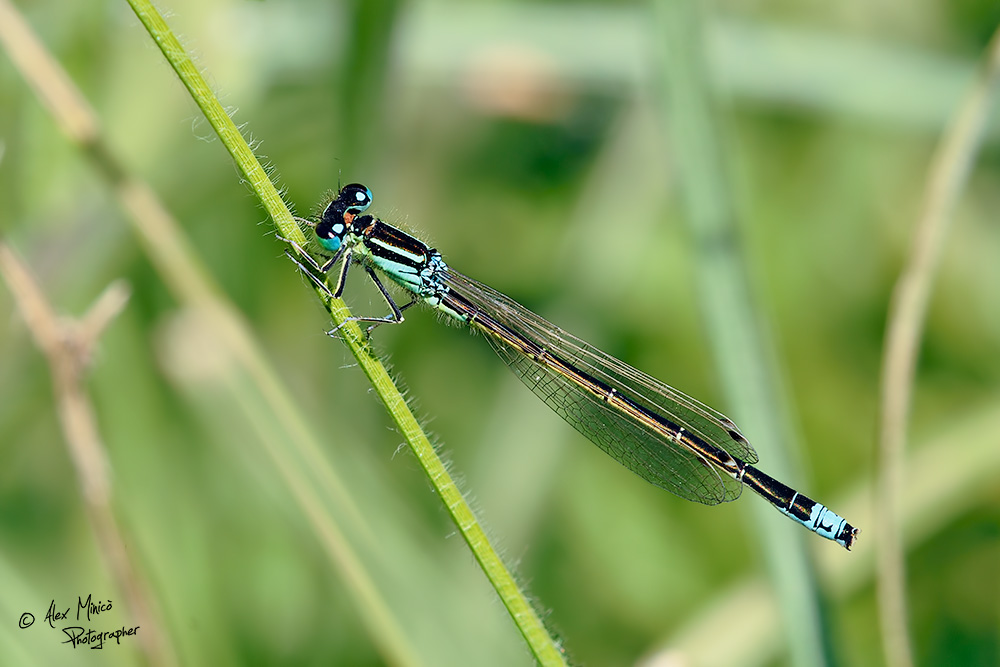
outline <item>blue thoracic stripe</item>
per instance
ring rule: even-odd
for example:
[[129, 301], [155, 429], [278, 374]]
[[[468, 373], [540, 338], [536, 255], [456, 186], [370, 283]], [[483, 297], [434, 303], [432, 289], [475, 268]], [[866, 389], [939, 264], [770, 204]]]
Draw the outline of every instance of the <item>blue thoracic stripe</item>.
[[[712, 504], [737, 497], [741, 482], [801, 525], [850, 549], [858, 531], [837, 514], [755, 468], [744, 459], [756, 462], [756, 453], [731, 420], [688, 397], [568, 335], [510, 299], [449, 269], [438, 252], [413, 236], [369, 215], [361, 215], [371, 204], [371, 192], [360, 184], [345, 185], [314, 227], [320, 244], [330, 252], [346, 251], [345, 258], [374, 267], [430, 306], [483, 332], [520, 379], [575, 428], [643, 478], [682, 497]], [[377, 323], [402, 321], [401, 310], [369, 270], [393, 311], [393, 317], [355, 319]], [[594, 399], [601, 406], [597, 414], [586, 412]], [[308, 257], [313, 266], [325, 272], [337, 257], [321, 267]], [[609, 434], [614, 423], [623, 433]]]
[[363, 244], [375, 254], [381, 252], [403, 258], [416, 265], [425, 263], [432, 250], [425, 243], [406, 233], [370, 216], [363, 216], [354, 220], [353, 227], [362, 229], [364, 236]]

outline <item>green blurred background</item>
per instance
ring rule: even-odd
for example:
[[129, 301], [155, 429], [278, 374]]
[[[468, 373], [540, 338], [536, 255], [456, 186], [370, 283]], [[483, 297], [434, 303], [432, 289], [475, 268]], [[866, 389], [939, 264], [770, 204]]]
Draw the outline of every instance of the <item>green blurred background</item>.
[[[162, 8], [300, 216], [310, 214], [337, 183], [364, 182], [376, 196], [372, 212], [438, 246], [449, 263], [638, 368], [727, 412], [704, 330], [684, 209], [660, 101], [657, 34], [643, 3], [271, 2], [170, 0]], [[706, 19], [706, 47], [722, 104], [725, 153], [759, 311], [773, 340], [795, 431], [796, 486], [863, 529], [853, 553], [801, 531], [816, 562], [834, 657], [845, 665], [882, 664], [873, 567], [871, 492], [882, 338], [890, 292], [908, 251], [933, 149], [1000, 17], [996, 3], [716, 3]], [[110, 281], [123, 277], [134, 289], [129, 305], [104, 336], [88, 383], [112, 468], [116, 511], [181, 664], [382, 664], [351, 589], [266, 451], [286, 447], [267, 406], [152, 266], [102, 177], [60, 131], [5, 56], [0, 64], [0, 231], [29, 264], [60, 311], [80, 315]], [[788, 637], [773, 608], [750, 495], [714, 509], [682, 501], [627, 472], [570, 428], [525, 389], [481, 339], [415, 308], [403, 326], [379, 328], [374, 339], [504, 555], [576, 662], [592, 665], [648, 664], [681, 656], [691, 664], [786, 664]], [[225, 151], [124, 2], [33, 0], [17, 4], [97, 111], [112, 150], [160, 196], [275, 365], [352, 503], [332, 492], [318, 502], [344, 525], [345, 536], [423, 664], [531, 664], [531, 656], [345, 347], [323, 335], [329, 319], [290, 262]], [[972, 459], [975, 451], [1000, 451], [1000, 173], [1000, 123], [992, 122], [954, 221], [931, 306], [915, 389], [909, 453], [924, 462], [906, 477], [908, 499], [932, 489], [940, 503], [907, 523], [908, 609], [919, 664], [998, 664], [1000, 657], [1000, 461]], [[22, 611], [42, 617], [51, 599], [120, 598], [100, 558], [57, 420], [46, 362], [34, 347], [5, 286], [0, 292], [0, 664], [137, 664], [136, 644], [70, 652], [55, 631], [16, 629]], [[346, 296], [356, 314], [381, 313], [385, 305], [357, 273]], [[121, 606], [101, 624], [127, 624]]]

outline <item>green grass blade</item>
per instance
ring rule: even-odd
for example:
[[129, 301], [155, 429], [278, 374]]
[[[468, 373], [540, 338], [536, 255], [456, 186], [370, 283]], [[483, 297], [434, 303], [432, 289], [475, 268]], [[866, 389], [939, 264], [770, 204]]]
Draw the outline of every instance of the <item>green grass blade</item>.
[[[334, 321], [341, 329], [344, 339], [418, 459], [473, 553], [537, 659], [543, 665], [565, 664], [562, 651], [546, 630], [539, 617], [486, 537], [485, 533], [384, 367], [374, 354], [356, 323], [346, 321], [351, 314], [342, 300], [331, 298], [317, 291]], [[274, 221], [283, 237], [305, 245], [305, 238], [264, 169], [179, 42], [151, 3], [141, 0], [128, 0], [131, 6], [230, 153], [244, 177]]]

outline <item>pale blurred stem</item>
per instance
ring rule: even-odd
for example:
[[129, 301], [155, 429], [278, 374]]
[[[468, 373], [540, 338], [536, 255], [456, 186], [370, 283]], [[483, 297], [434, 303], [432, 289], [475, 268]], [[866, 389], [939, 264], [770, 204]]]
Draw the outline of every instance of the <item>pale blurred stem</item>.
[[[341, 299], [332, 299], [317, 289], [318, 294], [337, 325], [348, 324], [340, 329], [344, 339], [428, 476], [467, 543], [538, 661], [545, 665], [565, 664], [562, 651], [548, 633], [537, 614], [488, 540], [484, 531], [386, 370], [368, 344], [356, 322], [349, 321], [350, 313]], [[244, 139], [162, 17], [148, 0], [129, 0], [130, 5], [226, 147], [249, 184], [277, 225], [283, 237], [305, 245], [305, 239], [277, 191]]]
[[903, 479], [903, 460], [916, 363], [932, 286], [956, 203], [971, 170], [986, 124], [1000, 73], [1000, 34], [1000, 30], [992, 36], [979, 76], [948, 127], [933, 157], [910, 256], [894, 289], [889, 309], [881, 378], [881, 407], [879, 437], [880, 462], [877, 489], [879, 601], [885, 657], [890, 667], [909, 667], [913, 662], [906, 615], [905, 572], [901, 534], [899, 501]]
[[125, 305], [130, 291], [123, 283], [115, 283], [108, 287], [83, 319], [79, 321], [57, 317], [38, 285], [22, 262], [4, 242], [0, 240], [0, 273], [7, 283], [35, 342], [48, 361], [53, 380], [53, 389], [70, 458], [76, 472], [86, 512], [94, 530], [96, 542], [107, 569], [119, 590], [125, 595], [132, 625], [140, 627], [137, 638], [149, 663], [155, 665], [177, 664], [172, 648], [166, 641], [143, 580], [129, 557], [123, 533], [113, 513], [106, 452], [98, 431], [91, 402], [84, 388], [85, 371], [94, 348], [103, 330]]
[[[653, 3], [657, 15], [655, 39], [661, 46], [661, 66], [664, 73], [665, 125], [669, 130], [671, 156], [680, 178], [705, 327], [728, 404], [774, 476], [794, 483], [794, 467], [789, 459], [790, 441], [788, 409], [775, 366], [773, 347], [762, 314], [756, 310], [750, 273], [743, 255], [739, 226], [740, 211], [731, 191], [725, 160], [728, 150], [711, 90], [700, 4], [695, 0], [658, 0]], [[757, 519], [756, 528], [779, 602], [792, 663], [813, 666], [829, 663], [828, 642], [820, 609], [814, 569], [804, 550], [804, 533], [758, 500], [747, 498]]]
[[[126, 171], [120, 159], [109, 150], [102, 137], [96, 115], [65, 72], [43, 46], [24, 19], [7, 0], [0, 0], [0, 43], [60, 128], [88, 155], [117, 196], [146, 253], [177, 300], [195, 310], [210, 322], [209, 327], [249, 374], [283, 430], [288, 446], [309, 465], [309, 476], [293, 463], [286, 450], [265, 439], [263, 446], [311, 522], [332, 563], [342, 575], [377, 648], [388, 664], [410, 665], [419, 663], [399, 624], [381, 596], [363, 560], [343, 537], [343, 530], [318, 496], [331, 496], [338, 507], [366, 537], [362, 515], [325, 458], [314, 435], [238, 312], [228, 303], [166, 209], [148, 185]], [[232, 393], [244, 405], [247, 386], [236, 382]]]
[[[263, 391], [275, 402], [278, 413], [290, 414], [295, 408], [284, 404], [282, 391], [274, 389], [273, 376], [236, 314], [217, 299], [217, 292], [181, 236], [172, 233], [168, 217], [147, 186], [127, 176], [98, 139], [97, 121], [62, 72], [30, 37], [26, 28], [6, 30], [2, 28], [23, 22], [6, 0], [0, 0], [0, 36], [47, 107], [102, 167], [116, 187], [125, 207], [135, 214], [144, 213], [156, 223], [152, 228], [140, 227], [148, 251], [171, 286], [195, 305], [204, 306], [222, 336], [237, 343], [233, 349], [261, 382]], [[564, 664], [562, 653], [486, 538], [484, 532], [380, 362], [376, 358], [354, 322], [341, 329], [348, 345], [415, 453], [463, 535], [540, 664]], [[243, 138], [161, 16], [148, 1], [130, 0], [131, 6], [221, 139], [249, 184], [279, 228], [281, 236], [305, 245], [305, 238], [272, 183]], [[361, 607], [378, 643], [393, 664], [412, 663], [417, 659], [379, 600], [369, 600]], [[337, 325], [351, 315], [342, 301], [329, 299], [317, 291]], [[336, 529], [327, 515], [319, 529]], [[301, 436], [303, 429], [295, 427], [292, 431]]]

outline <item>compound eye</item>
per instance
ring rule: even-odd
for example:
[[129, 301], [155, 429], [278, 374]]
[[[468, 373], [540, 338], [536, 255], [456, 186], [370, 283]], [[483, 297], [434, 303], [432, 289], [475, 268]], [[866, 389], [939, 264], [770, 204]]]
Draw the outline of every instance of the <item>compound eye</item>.
[[343, 242], [347, 227], [344, 221], [335, 217], [325, 217], [315, 226], [315, 233], [318, 241], [326, 250], [334, 252], [339, 250]]
[[342, 222], [337, 222], [332, 224], [319, 226], [317, 228], [317, 235], [324, 239], [342, 238], [346, 229], [346, 225]]
[[361, 184], [349, 184], [343, 188], [338, 195], [337, 200], [344, 208], [346, 213], [356, 215], [366, 210], [372, 204], [372, 193], [367, 187]]

